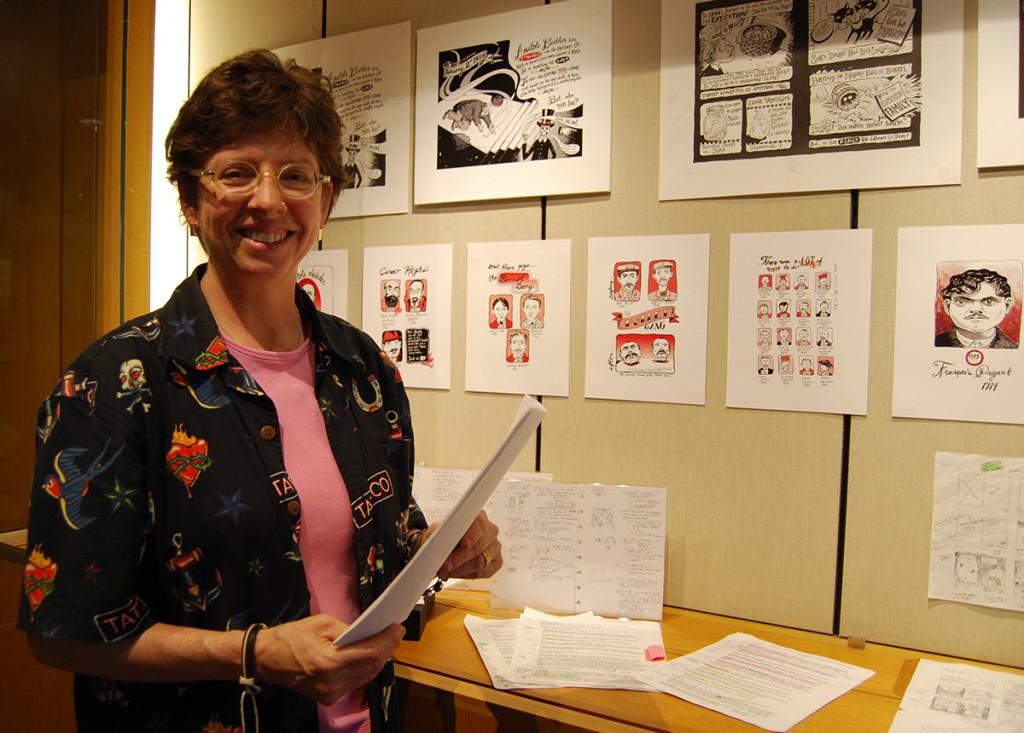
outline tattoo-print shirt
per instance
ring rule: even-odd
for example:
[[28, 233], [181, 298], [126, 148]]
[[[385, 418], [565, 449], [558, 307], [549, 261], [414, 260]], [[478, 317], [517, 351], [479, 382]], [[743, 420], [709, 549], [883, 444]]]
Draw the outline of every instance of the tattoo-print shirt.
[[[157, 622], [215, 630], [243, 629], [252, 623], [278, 624], [309, 616], [309, 594], [298, 545], [301, 511], [298, 495], [284, 467], [279, 423], [273, 403], [227, 350], [198, 284], [206, 268], [202, 265], [176, 289], [164, 308], [128, 322], [93, 344], [74, 361], [39, 411], [36, 466], [31, 493], [27, 559], [18, 625], [31, 633], [81, 642], [110, 642], [135, 637]], [[315, 356], [315, 391], [331, 447], [349, 491], [354, 524], [360, 604], [364, 610], [404, 566], [426, 521], [412, 498], [413, 440], [407, 396], [396, 368], [366, 334], [340, 319], [319, 313], [298, 288], [295, 301], [312, 328]], [[219, 733], [240, 731], [238, 684], [216, 681], [174, 684], [137, 683], [75, 675], [75, 703], [80, 731], [189, 731]], [[258, 697], [263, 730], [316, 732], [318, 728], [315, 702], [286, 689], [264, 686]], [[399, 730], [390, 663], [367, 689], [374, 731]]]

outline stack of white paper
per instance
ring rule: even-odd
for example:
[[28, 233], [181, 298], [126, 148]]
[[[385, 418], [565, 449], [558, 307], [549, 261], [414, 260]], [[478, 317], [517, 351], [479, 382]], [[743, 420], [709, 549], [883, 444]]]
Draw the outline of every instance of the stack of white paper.
[[636, 679], [636, 674], [656, 664], [647, 658], [664, 656], [660, 624], [648, 621], [611, 620], [589, 614], [561, 618], [526, 609], [520, 619], [487, 620], [471, 615], [465, 616], [465, 624], [477, 647], [496, 689], [551, 687], [587, 687], [650, 690], [655, 689]]

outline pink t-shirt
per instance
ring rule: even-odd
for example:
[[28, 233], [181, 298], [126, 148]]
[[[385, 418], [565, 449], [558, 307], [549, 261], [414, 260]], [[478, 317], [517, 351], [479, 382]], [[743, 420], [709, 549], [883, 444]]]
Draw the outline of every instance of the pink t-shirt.
[[[302, 511], [299, 544], [311, 597], [312, 614], [328, 613], [350, 624], [359, 614], [353, 523], [347, 489], [332, 453], [323, 420], [314, 392], [314, 357], [311, 340], [307, 339], [298, 349], [286, 352], [270, 352], [249, 348], [224, 337], [230, 351], [272, 400], [278, 413], [285, 465], [300, 497]], [[369, 713], [363, 688], [344, 696], [332, 706], [318, 706], [321, 733], [351, 733], [370, 730]]]

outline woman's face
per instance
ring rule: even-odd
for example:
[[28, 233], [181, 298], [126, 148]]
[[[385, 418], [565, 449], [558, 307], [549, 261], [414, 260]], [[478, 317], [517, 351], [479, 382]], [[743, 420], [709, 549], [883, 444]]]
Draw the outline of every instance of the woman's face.
[[286, 278], [292, 283], [299, 262], [311, 249], [328, 215], [332, 183], [323, 184], [310, 198], [298, 200], [285, 197], [277, 186], [276, 173], [285, 165], [296, 163], [310, 164], [319, 171], [320, 167], [316, 157], [305, 143], [285, 135], [251, 137], [219, 149], [204, 162], [204, 168], [212, 170], [229, 161], [249, 161], [263, 175], [255, 193], [244, 196], [226, 196], [206, 177], [201, 178], [196, 206], [181, 206], [186, 221], [195, 228], [209, 256], [210, 266], [221, 279], [245, 282], [252, 278]]

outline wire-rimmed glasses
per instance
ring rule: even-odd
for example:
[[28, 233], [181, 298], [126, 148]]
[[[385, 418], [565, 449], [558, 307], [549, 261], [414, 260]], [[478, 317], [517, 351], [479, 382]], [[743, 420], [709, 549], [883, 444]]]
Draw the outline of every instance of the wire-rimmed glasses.
[[266, 175], [274, 179], [282, 195], [290, 199], [299, 200], [311, 197], [322, 184], [330, 182], [330, 176], [318, 173], [312, 165], [299, 163], [285, 165], [275, 173], [267, 172], [261, 173], [253, 164], [243, 161], [228, 161], [214, 169], [192, 169], [188, 171], [191, 175], [208, 178], [221, 193], [233, 197], [253, 195]]

